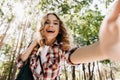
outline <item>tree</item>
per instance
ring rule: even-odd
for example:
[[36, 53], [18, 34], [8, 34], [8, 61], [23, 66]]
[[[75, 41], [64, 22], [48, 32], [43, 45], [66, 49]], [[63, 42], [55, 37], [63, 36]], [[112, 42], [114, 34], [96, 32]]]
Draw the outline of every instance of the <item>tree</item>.
[[[37, 28], [37, 23], [39, 23], [41, 16], [42, 15], [48, 12], [53, 12], [57, 13], [60, 17], [65, 23], [67, 28], [69, 28], [70, 33], [71, 33], [74, 38], [74, 44], [78, 46], [85, 46], [93, 43], [99, 40], [98, 37], [99, 27], [104, 16], [99, 9], [99, 5], [96, 3], [94, 7], [96, 8], [94, 9], [92, 9], [90, 8], [93, 2], [97, 0], [36, 0], [38, 1], [30, 0], [31, 1], [15, 0], [10, 1], [8, 0], [0, 0], [0, 48], [1, 46], [0, 54], [5, 56], [4, 59], [6, 59], [2, 61], [1, 68], [4, 73], [4, 74], [0, 75], [1, 77], [1, 79], [10, 79], [14, 80], [16, 70], [14, 62], [17, 55], [22, 52], [25, 48], [26, 47], [25, 45], [29, 43], [32, 39], [34, 34], [34, 32]], [[84, 80], [89, 78], [90, 79], [94, 77], [94, 75], [93, 73], [95, 69], [94, 70], [94, 66], [90, 66], [93, 64], [91, 63], [87, 64], [80, 64], [83, 65], [83, 69], [84, 75], [85, 75]], [[100, 0], [98, 1], [106, 7], [107, 10], [108, 5], [110, 5], [113, 0]], [[76, 76], [76, 80], [77, 78], [77, 69], [78, 68], [74, 67], [72, 72], [74, 73], [73, 78]], [[66, 79], [70, 77], [69, 76], [73, 73], [69, 73], [69, 75], [66, 68]], [[113, 71], [111, 67], [111, 72], [113, 76]], [[10, 69], [8, 71], [4, 70], [6, 69]], [[88, 72], [87, 73], [87, 68], [90, 71]], [[21, 5], [22, 3], [22, 7], [21, 9]], [[26, 24], [26, 20], [28, 21]], [[88, 67], [85, 65], [89, 65]], [[107, 72], [106, 70], [107, 74], [110, 74]], [[21, 18], [21, 19], [18, 18], [22, 17]], [[10, 65], [8, 64], [9, 62], [10, 64]], [[83, 74], [82, 72], [81, 76]], [[16, 8], [17, 6], [17, 9], [14, 8]], [[25, 27], [20, 27], [23, 26]], [[5, 7], [6, 5], [6, 9]], [[12, 76], [11, 74], [12, 72]], [[89, 73], [89, 77], [88, 75]]]

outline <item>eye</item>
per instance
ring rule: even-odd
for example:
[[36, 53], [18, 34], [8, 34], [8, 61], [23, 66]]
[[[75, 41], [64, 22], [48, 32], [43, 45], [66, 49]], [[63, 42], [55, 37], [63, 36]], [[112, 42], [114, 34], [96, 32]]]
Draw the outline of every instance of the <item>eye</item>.
[[53, 24], [58, 25], [60, 24], [56, 22]]
[[47, 21], [43, 24], [47, 25], [45, 24], [51, 24], [49, 23], [51, 22]]

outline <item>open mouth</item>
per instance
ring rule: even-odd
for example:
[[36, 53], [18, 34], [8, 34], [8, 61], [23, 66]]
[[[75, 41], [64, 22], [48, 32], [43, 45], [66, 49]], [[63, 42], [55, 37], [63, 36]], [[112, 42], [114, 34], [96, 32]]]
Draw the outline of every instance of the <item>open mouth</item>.
[[49, 33], [54, 33], [56, 31], [52, 30], [46, 30], [48, 34]]

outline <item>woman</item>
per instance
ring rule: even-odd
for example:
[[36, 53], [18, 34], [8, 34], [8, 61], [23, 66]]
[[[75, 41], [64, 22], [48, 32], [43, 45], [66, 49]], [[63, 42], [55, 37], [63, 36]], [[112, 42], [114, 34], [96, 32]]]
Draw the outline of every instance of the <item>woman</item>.
[[[69, 63], [74, 64], [84, 63], [99, 60], [110, 59], [114, 59], [118, 56], [120, 56], [119, 52], [120, 42], [120, 29], [118, 25], [117, 23], [116, 25], [116, 21], [120, 12], [120, 0], [118, 0], [112, 13], [110, 13], [110, 16], [104, 19], [100, 30], [100, 42], [97, 42], [91, 45], [79, 48], [75, 48], [71, 50], [70, 50], [71, 48], [69, 36], [65, 27], [63, 23], [57, 15], [53, 13], [49, 13], [45, 16], [43, 17], [39, 31], [39, 37], [38, 39], [33, 41], [23, 54], [18, 57], [20, 58], [17, 58], [17, 66], [19, 67], [23, 66], [23, 64], [28, 58], [29, 56], [30, 60], [30, 67], [33, 74], [34, 80], [44, 79], [45, 80], [57, 80], [57, 78], [59, 75], [60, 71], [61, 61], [64, 59], [66, 59]], [[41, 56], [42, 66], [43, 68], [44, 74], [43, 76], [42, 68], [40, 68], [40, 63], [37, 57], [39, 55]], [[116, 29], [114, 29], [114, 31], [108, 31], [110, 26], [119, 28], [118, 30]], [[113, 53], [117, 53], [115, 57]], [[109, 34], [114, 34], [110, 36], [109, 36]], [[110, 41], [108, 38], [110, 37], [111, 37]], [[115, 40], [113, 39], [112, 38], [115, 38]], [[117, 32], [114, 32], [115, 30]], [[119, 60], [118, 57], [117, 60]]]
[[[48, 80], [53, 80], [57, 79], [57, 78], [60, 74], [60, 70], [61, 62], [65, 59], [70, 63], [72, 64], [68, 57], [67, 58], [68, 54], [65, 54], [66, 52], [71, 53], [75, 48], [71, 50], [70, 51], [71, 46], [71, 42], [68, 35], [67, 30], [64, 25], [63, 23], [58, 16], [54, 13], [48, 13], [48, 14], [44, 16], [41, 22], [41, 26], [39, 30], [39, 37], [38, 39], [33, 41], [24, 53], [17, 58], [17, 65], [19, 68], [23, 66], [23, 62], [25, 62], [28, 58], [29, 56], [30, 60], [30, 67], [33, 74], [34, 79], [37, 80], [41, 79]], [[43, 68], [44, 74], [43, 76], [42, 68], [40, 66], [40, 62], [38, 58], [37, 58], [39, 54], [41, 56], [42, 66]], [[38, 47], [39, 46], [41, 47]]]

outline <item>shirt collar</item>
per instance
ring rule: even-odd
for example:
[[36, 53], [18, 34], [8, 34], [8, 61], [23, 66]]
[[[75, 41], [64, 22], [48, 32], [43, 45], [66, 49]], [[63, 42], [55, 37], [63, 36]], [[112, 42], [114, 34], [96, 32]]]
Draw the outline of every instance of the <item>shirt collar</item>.
[[[56, 40], [51, 46], [60, 46], [64, 43], [61, 42], [59, 44]], [[47, 46], [49, 46], [48, 44]]]

